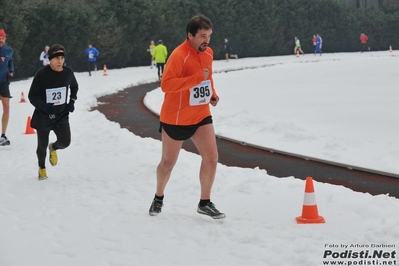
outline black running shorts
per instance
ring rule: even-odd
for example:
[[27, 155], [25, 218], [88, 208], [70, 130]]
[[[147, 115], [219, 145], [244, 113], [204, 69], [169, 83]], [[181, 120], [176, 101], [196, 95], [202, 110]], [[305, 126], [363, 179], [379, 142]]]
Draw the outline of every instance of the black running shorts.
[[1, 84], [0, 87], [0, 96], [6, 98], [12, 98], [11, 94], [10, 93], [9, 86], [8, 82]]
[[160, 122], [159, 132], [161, 133], [163, 128], [168, 136], [175, 140], [186, 140], [192, 137], [196, 131], [199, 127], [207, 124], [211, 124], [213, 123], [212, 116], [209, 116], [205, 118], [200, 122], [198, 124], [186, 126], [174, 125], [167, 124]]

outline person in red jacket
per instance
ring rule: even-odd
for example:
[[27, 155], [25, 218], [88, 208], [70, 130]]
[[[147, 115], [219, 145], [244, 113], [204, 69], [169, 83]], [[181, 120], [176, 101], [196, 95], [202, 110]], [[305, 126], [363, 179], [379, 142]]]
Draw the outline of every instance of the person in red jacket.
[[362, 33], [361, 34], [359, 38], [362, 45], [362, 52], [363, 52], [365, 47], [368, 40], [368, 36], [366, 34]]
[[220, 100], [215, 89], [212, 75], [213, 51], [209, 46], [212, 33], [212, 24], [209, 18], [203, 15], [199, 15], [191, 18], [188, 22], [186, 28], [186, 39], [171, 54], [165, 67], [161, 82], [161, 89], [165, 93], [160, 115], [160, 131], [162, 135], [162, 149], [161, 160], [156, 169], [157, 184], [155, 196], [149, 210], [149, 215], [154, 216], [158, 215], [162, 210], [165, 189], [177, 160], [184, 140], [191, 139], [197, 148], [202, 160], [199, 173], [200, 187], [200, 200], [197, 207], [197, 213], [210, 216], [214, 219], [222, 219], [227, 216], [219, 211], [211, 201], [211, 192], [216, 173], [218, 158], [218, 152], [216, 142], [215, 133], [210, 110], [210, 106], [216, 106]]
[[314, 52], [316, 55], [316, 44], [317, 38], [316, 40], [316, 35], [313, 35], [312, 39], [312, 43], [314, 47]]

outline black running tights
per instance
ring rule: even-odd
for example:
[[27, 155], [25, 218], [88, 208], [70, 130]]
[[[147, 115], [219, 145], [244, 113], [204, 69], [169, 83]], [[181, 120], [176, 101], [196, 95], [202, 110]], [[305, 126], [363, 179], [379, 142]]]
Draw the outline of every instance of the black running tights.
[[[69, 123], [65, 123], [60, 125], [55, 126], [52, 130], [53, 130], [57, 138], [57, 140], [53, 143], [52, 147], [54, 150], [67, 148], [70, 144], [71, 140], [71, 136], [70, 127]], [[37, 130], [37, 136], [38, 144], [36, 152], [38, 158], [38, 162], [39, 168], [45, 168], [45, 160], [47, 152], [49, 141], [49, 137], [50, 131], [46, 130]]]
[[164, 71], [164, 67], [165, 63], [157, 63], [158, 76], [159, 78], [162, 77], [163, 71]]

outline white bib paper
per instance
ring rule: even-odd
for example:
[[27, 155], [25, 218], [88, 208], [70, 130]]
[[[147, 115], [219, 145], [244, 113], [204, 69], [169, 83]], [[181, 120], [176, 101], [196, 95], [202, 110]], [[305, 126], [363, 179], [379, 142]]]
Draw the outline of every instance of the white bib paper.
[[189, 102], [190, 106], [194, 106], [208, 104], [210, 101], [212, 94], [212, 89], [210, 80], [205, 80], [198, 85], [190, 89], [190, 100]]
[[48, 103], [56, 105], [60, 105], [65, 103], [66, 101], [66, 87], [58, 87], [60, 88], [56, 88], [46, 89], [46, 103]]

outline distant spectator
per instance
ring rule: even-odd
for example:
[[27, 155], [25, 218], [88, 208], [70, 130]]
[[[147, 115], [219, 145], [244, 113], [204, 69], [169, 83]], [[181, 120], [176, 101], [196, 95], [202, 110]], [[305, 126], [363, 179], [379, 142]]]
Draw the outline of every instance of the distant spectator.
[[238, 59], [238, 55], [233, 53], [233, 49], [227, 38], [225, 38], [224, 41], [225, 42], [224, 46], [225, 50], [225, 54], [226, 62], [227, 62], [229, 58], [234, 58]]
[[315, 54], [318, 53], [320, 53], [320, 57], [322, 54], [322, 39], [320, 35], [318, 33], [316, 36], [316, 47]]
[[151, 40], [149, 47], [147, 50], [147, 52], [149, 52], [151, 59], [151, 64], [150, 68], [153, 68], [151, 67], [156, 66], [156, 64], [154, 56], [153, 57], [154, 52], [155, 44], [154, 40]]
[[86, 54], [88, 62], [88, 68], [89, 76], [91, 76], [91, 72], [94, 68], [94, 71], [97, 71], [97, 57], [100, 53], [99, 52], [96, 48], [91, 45], [93, 44], [89, 44], [87, 49], [86, 50]]
[[314, 48], [314, 53], [316, 53], [316, 35], [313, 35], [312, 40], [312, 41]]
[[299, 56], [299, 53], [305, 54], [304, 53], [301, 48], [300, 40], [296, 37], [294, 39], [295, 41], [294, 54], [298, 54]]
[[159, 81], [161, 81], [162, 76], [164, 69], [164, 68], [168, 54], [166, 46], [164, 45], [162, 40], [160, 40], [159, 39], [158, 44], [154, 49], [153, 55], [155, 59], [156, 65], [157, 63], [158, 75]]
[[40, 58], [40, 61], [42, 61], [43, 66], [47, 66], [48, 65], [50, 61], [49, 62], [48, 54], [49, 46], [45, 46], [44, 51], [41, 52], [40, 56], [39, 60]]
[[361, 34], [359, 38], [362, 45], [362, 51], [360, 52], [363, 52], [366, 46], [366, 44], [368, 40], [368, 36], [366, 34], [362, 33]]

